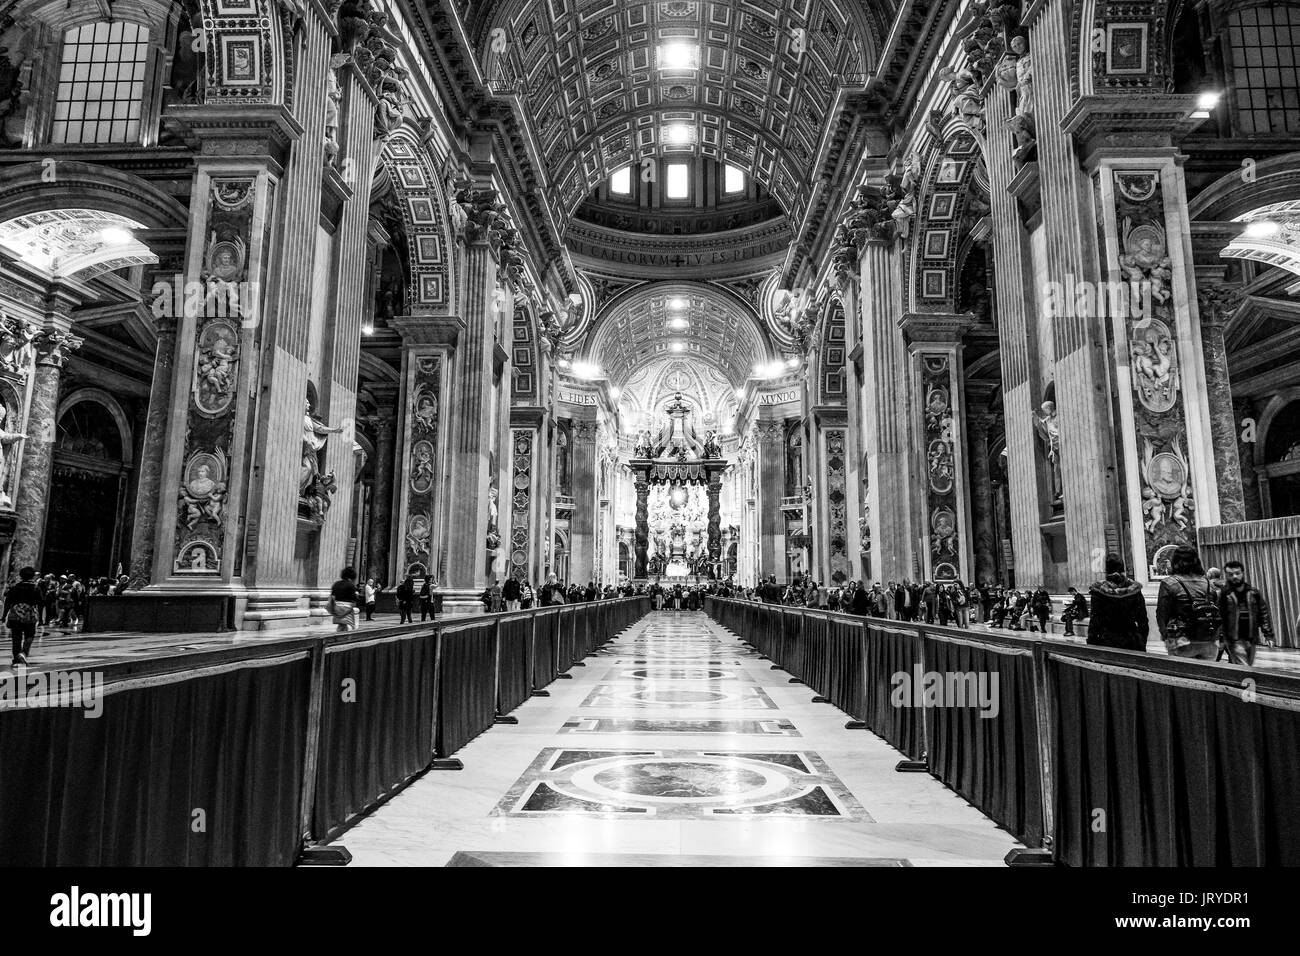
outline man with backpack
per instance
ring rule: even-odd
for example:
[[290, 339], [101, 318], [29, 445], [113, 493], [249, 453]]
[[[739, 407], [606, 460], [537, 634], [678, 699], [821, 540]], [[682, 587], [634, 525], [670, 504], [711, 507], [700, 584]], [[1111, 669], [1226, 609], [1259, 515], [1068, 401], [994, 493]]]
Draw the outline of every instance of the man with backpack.
[[399, 612], [399, 624], [412, 623], [412, 610], [415, 594], [414, 578], [409, 572], [397, 587], [395, 595]]
[[19, 571], [19, 582], [11, 586], [5, 594], [3, 608], [5, 622], [11, 633], [12, 652], [12, 662], [14, 666], [26, 665], [40, 617], [43, 598], [35, 581], [36, 569], [27, 565]]
[[1214, 602], [1211, 588], [1197, 551], [1190, 546], [1178, 546], [1170, 559], [1170, 574], [1162, 580], [1157, 597], [1157, 623], [1169, 656], [1214, 661], [1219, 642], [1223, 639], [1223, 625], [1219, 605]]

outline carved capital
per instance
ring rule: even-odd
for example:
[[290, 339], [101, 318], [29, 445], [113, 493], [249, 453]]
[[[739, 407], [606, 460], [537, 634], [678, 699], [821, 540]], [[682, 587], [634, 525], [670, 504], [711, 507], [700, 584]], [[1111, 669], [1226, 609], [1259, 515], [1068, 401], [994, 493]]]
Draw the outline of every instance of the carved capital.
[[35, 335], [33, 342], [36, 352], [37, 365], [46, 365], [61, 368], [68, 356], [82, 345], [83, 339], [67, 331], [56, 329], [43, 329]]
[[595, 421], [579, 420], [573, 422], [573, 437], [575, 442], [591, 443], [592, 444], [596, 443], [599, 437], [600, 425]]
[[781, 443], [784, 439], [784, 424], [780, 421], [757, 421], [753, 427], [754, 441], [758, 443]]
[[1223, 327], [1228, 323], [1244, 302], [1245, 296], [1241, 286], [1228, 283], [1203, 280], [1198, 282], [1196, 286], [1201, 324], [1205, 327]]

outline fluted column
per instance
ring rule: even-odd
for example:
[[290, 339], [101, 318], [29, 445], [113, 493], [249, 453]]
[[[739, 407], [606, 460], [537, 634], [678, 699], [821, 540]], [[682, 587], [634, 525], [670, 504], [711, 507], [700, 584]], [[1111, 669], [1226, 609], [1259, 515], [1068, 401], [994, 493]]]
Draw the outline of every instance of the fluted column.
[[1232, 288], [1208, 283], [1198, 286], [1200, 301], [1201, 339], [1205, 368], [1205, 388], [1211, 435], [1221, 523], [1232, 523], [1246, 520], [1246, 506], [1243, 491], [1242, 467], [1238, 451], [1238, 429], [1234, 411], [1224, 333], [1225, 322], [1235, 310], [1239, 297]]
[[861, 318], [865, 386], [862, 391], [862, 435], [866, 460], [866, 520], [871, 542], [871, 580], [909, 580], [912, 576], [913, 533], [908, 502], [913, 494], [908, 436], [911, 401], [907, 387], [907, 349], [897, 323], [902, 313], [902, 289], [898, 247], [894, 240], [871, 239], [866, 242], [860, 264]]
[[151, 389], [140, 456], [137, 468], [137, 487], [131, 548], [131, 587], [142, 587], [150, 581], [153, 573], [154, 553], [167, 427], [172, 411], [170, 402], [176, 342], [176, 320], [174, 316], [157, 316], [154, 321], [157, 340]]
[[57, 414], [61, 376], [66, 357], [81, 345], [82, 340], [71, 333], [66, 316], [56, 316], [34, 338], [35, 361], [28, 418], [29, 430], [23, 445], [21, 471], [15, 498], [17, 521], [10, 556], [11, 575], [26, 565], [40, 570], [52, 472], [52, 454], [57, 435]]
[[[1121, 502], [1113, 443], [1114, 426], [1110, 418], [1106, 339], [1103, 321], [1095, 310], [1065, 310], [1051, 319], [1056, 403], [1060, 422], [1062, 492], [1067, 552], [1065, 574], [1069, 581], [1085, 581], [1096, 577], [1095, 551], [1119, 540]], [[1095, 284], [1101, 277], [1098, 262], [1098, 226], [1093, 198], [1093, 183], [1080, 171], [1074, 140], [1062, 127], [1073, 101], [1072, 76], [1078, 69], [1077, 61], [1062, 54], [1062, 44], [1077, 29], [1070, 20], [1070, 5], [1062, 0], [1049, 0], [1029, 31], [1034, 67], [1034, 105], [1042, 209], [1041, 224], [1045, 251], [1044, 274], [1073, 293], [1077, 283]], [[1007, 428], [1013, 442], [1027, 441], [1029, 433], [1016, 431], [1026, 423], [1009, 419]], [[1016, 467], [1021, 485], [1027, 477], [1024, 468]], [[1017, 568], [1017, 580], [1028, 581], [1030, 576]]]
[[1007, 122], [1012, 114], [1009, 90], [995, 83], [987, 99], [987, 161], [989, 178], [992, 258], [1002, 384], [1002, 398], [1006, 435], [1006, 471], [1009, 488], [1010, 528], [1015, 566], [1019, 580], [1053, 586], [1054, 566], [1046, 559], [1042, 524], [1051, 514], [1040, 479], [1038, 442], [1034, 439], [1036, 415], [1043, 399], [1037, 323], [1042, 312], [1027, 265], [1033, 261], [1029, 234], [1023, 223], [1020, 203], [1011, 190], [1013, 182], [1035, 192], [1032, 178], [1037, 168], [1018, 169], [1013, 159], [1013, 138]]

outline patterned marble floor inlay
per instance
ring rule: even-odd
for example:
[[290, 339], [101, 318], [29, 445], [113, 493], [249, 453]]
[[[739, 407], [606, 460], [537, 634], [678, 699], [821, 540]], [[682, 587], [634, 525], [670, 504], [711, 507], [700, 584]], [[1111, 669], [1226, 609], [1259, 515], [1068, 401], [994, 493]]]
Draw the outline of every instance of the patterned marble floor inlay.
[[618, 681], [648, 681], [652, 682], [673, 681], [715, 681], [722, 680], [752, 682], [752, 678], [735, 668], [725, 670], [712, 668], [686, 667], [672, 668], [668, 667], [630, 666], [625, 665], [609, 670], [602, 679], [607, 682]]
[[567, 720], [561, 729], [562, 733], [623, 734], [631, 735], [646, 734], [669, 734], [747, 736], [773, 736], [796, 737], [802, 736], [791, 721], [783, 718], [763, 719], [679, 719], [575, 717]]
[[661, 853], [618, 853], [580, 852], [569, 853], [547, 852], [457, 851], [444, 866], [449, 867], [737, 867], [911, 867], [907, 859], [871, 857], [740, 856], [700, 854], [696, 855]]
[[426, 774], [358, 823], [339, 840], [353, 855], [353, 866], [848, 866], [893, 867], [956, 864], [1000, 867], [1016, 840], [928, 774], [895, 773], [901, 755], [877, 736], [844, 727], [849, 715], [814, 699], [815, 688], [799, 683], [701, 612], [651, 612], [549, 688], [548, 696], [531, 698], [514, 711], [519, 724], [491, 728], [456, 753], [465, 766], [459, 773]]
[[584, 708], [633, 707], [651, 706], [688, 708], [758, 710], [775, 710], [776, 706], [761, 688], [736, 682], [723, 683], [717, 682], [673, 682], [665, 683], [643, 682], [639, 683], [613, 683], [597, 685], [580, 706]]
[[816, 817], [830, 819], [871, 819], [855, 798], [814, 752], [722, 752], [707, 750], [653, 750], [624, 751], [547, 748], [541, 753], [493, 812], [498, 815], [531, 817], [541, 815], [569, 816], [583, 814], [622, 818], [708, 818], [750, 816]]

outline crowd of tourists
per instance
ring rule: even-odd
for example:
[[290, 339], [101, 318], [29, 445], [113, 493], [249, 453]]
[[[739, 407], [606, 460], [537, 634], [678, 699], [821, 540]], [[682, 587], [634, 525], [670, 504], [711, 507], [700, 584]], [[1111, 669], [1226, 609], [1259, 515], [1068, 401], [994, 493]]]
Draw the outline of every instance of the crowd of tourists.
[[[1043, 587], [1023, 588], [926, 581], [866, 585], [855, 580], [829, 587], [798, 573], [789, 584], [780, 585], [773, 574], [752, 588], [726, 582], [718, 589], [721, 595], [773, 604], [814, 608], [869, 617], [963, 628], [975, 625], [1018, 631], [1048, 633], [1054, 610], [1052, 595]], [[1206, 572], [1195, 547], [1178, 547], [1171, 556], [1168, 574], [1160, 579], [1155, 610], [1156, 627], [1169, 655], [1253, 666], [1258, 646], [1275, 643], [1272, 615], [1265, 595], [1248, 581], [1242, 561], [1233, 560]], [[1104, 577], [1088, 586], [1086, 594], [1070, 586], [1059, 617], [1063, 637], [1077, 637], [1076, 626], [1085, 623], [1087, 644], [1145, 652], [1151, 627], [1142, 585], [1127, 574], [1123, 559], [1113, 554], [1106, 556]]]

